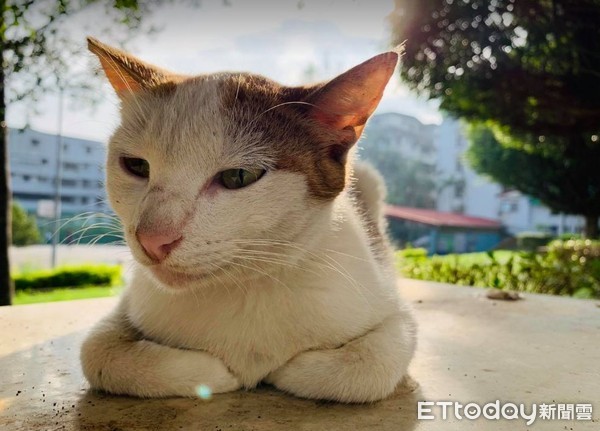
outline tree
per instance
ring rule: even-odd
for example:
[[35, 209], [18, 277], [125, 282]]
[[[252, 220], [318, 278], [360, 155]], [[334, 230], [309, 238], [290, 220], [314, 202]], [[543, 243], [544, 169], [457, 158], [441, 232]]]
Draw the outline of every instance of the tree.
[[375, 145], [367, 145], [363, 143], [364, 147], [360, 154], [361, 158], [372, 164], [381, 174], [385, 181], [387, 192], [386, 200], [389, 204], [421, 208], [435, 208], [435, 198], [434, 193], [436, 186], [431, 166], [418, 160], [398, 154], [398, 152], [387, 149], [379, 148]]
[[[97, 0], [56, 0], [52, 1], [16, 0], [12, 1], [0, 0], [0, 51], [2, 62], [0, 74], [0, 305], [10, 305], [14, 291], [10, 274], [8, 247], [11, 242], [11, 222], [8, 153], [6, 110], [8, 104], [19, 100], [34, 99], [46, 91], [56, 90], [60, 83], [60, 77], [65, 75], [69, 65], [81, 44], [74, 43], [69, 40], [69, 35], [61, 31], [67, 18], [93, 7], [100, 8], [98, 12], [108, 18], [107, 22], [116, 22], [128, 28], [137, 28], [141, 14], [137, 0], [114, 0], [114, 2], [101, 2]], [[69, 84], [85, 89], [88, 85], [87, 79]], [[101, 32], [101, 28], [95, 28], [95, 32]]]
[[539, 200], [554, 211], [585, 215], [586, 225], [586, 233], [591, 237], [598, 237], [598, 217], [600, 213], [600, 175], [598, 175], [598, 162], [600, 158], [600, 146], [589, 143], [587, 149], [587, 158], [580, 158], [581, 150], [574, 154], [570, 151], [570, 145], [560, 149], [558, 144], [552, 144], [553, 151], [540, 152], [536, 151], [529, 152], [521, 148], [504, 145], [498, 140], [492, 130], [482, 125], [469, 127], [469, 147], [466, 155], [469, 162], [476, 171], [507, 187], [514, 188]]
[[[600, 3], [596, 0], [396, 0], [396, 8], [392, 18], [395, 43], [407, 41], [399, 73], [409, 86], [428, 96], [439, 100], [441, 109], [470, 122], [484, 123], [493, 130], [502, 145], [515, 149], [521, 148], [529, 156], [536, 154], [548, 163], [547, 170], [556, 166], [551, 160], [566, 156], [573, 165], [586, 165], [591, 154], [597, 154], [600, 130]], [[597, 232], [598, 214], [582, 213], [580, 203], [598, 196], [596, 173], [595, 178], [591, 179], [584, 196], [581, 189], [562, 188], [566, 196], [573, 196], [572, 204], [560, 205], [566, 212], [586, 215], [586, 234], [590, 236]], [[531, 184], [514, 184], [515, 188], [531, 194]]]
[[13, 202], [12, 205], [12, 244], [18, 246], [22, 246], [41, 243], [41, 237], [35, 217], [30, 215], [19, 205]]

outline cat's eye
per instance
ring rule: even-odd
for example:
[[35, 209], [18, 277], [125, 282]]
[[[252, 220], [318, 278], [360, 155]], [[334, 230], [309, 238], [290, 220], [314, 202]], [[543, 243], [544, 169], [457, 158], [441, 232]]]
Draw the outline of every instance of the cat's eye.
[[254, 169], [229, 169], [222, 172], [217, 177], [223, 186], [228, 189], [237, 189], [245, 187], [259, 180], [263, 176], [266, 171], [263, 169], [258, 168]]
[[140, 178], [149, 178], [150, 169], [149, 162], [145, 159], [129, 157], [121, 157], [121, 163], [124, 169], [130, 174]]

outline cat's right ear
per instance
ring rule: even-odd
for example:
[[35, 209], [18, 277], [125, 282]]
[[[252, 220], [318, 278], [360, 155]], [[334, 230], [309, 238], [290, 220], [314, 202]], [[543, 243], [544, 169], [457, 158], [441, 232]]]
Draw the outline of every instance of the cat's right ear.
[[102, 67], [109, 81], [119, 97], [122, 99], [128, 95], [155, 88], [165, 84], [175, 82], [176, 75], [149, 64], [125, 52], [105, 44], [92, 37], [87, 37], [88, 49], [93, 53], [98, 56]]

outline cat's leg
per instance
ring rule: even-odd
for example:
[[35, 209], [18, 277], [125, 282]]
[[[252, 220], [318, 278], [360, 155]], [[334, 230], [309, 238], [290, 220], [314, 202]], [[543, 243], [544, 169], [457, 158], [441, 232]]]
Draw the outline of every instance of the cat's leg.
[[205, 352], [172, 348], [142, 339], [128, 324], [122, 312], [118, 310], [96, 326], [82, 345], [81, 358], [83, 372], [93, 388], [117, 394], [125, 394], [143, 397], [187, 396], [191, 397], [197, 395], [197, 390], [200, 385], [205, 385], [214, 393], [233, 391], [241, 387], [240, 383], [221, 360]]
[[386, 320], [364, 335], [336, 349], [307, 351], [299, 354], [284, 365], [267, 376], [266, 381], [285, 391], [301, 397], [333, 400], [344, 402], [368, 402], [382, 399], [390, 395], [406, 374], [409, 363], [413, 355], [415, 346], [415, 325], [411, 316], [407, 313]]

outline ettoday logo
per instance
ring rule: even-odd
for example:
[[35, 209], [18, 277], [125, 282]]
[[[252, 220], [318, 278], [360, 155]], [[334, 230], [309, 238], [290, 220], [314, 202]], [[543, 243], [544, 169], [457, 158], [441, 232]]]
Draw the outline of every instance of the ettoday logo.
[[483, 405], [472, 402], [465, 404], [454, 401], [419, 401], [417, 405], [417, 420], [433, 420], [438, 419], [447, 420], [450, 415], [459, 420], [465, 419], [474, 420], [483, 417], [489, 420], [516, 420], [520, 419], [525, 421], [526, 425], [532, 425], [537, 419], [546, 420], [582, 420], [586, 421], [592, 419], [592, 403], [570, 404], [538, 404], [534, 403], [529, 406], [509, 402], [504, 404], [497, 400]]

